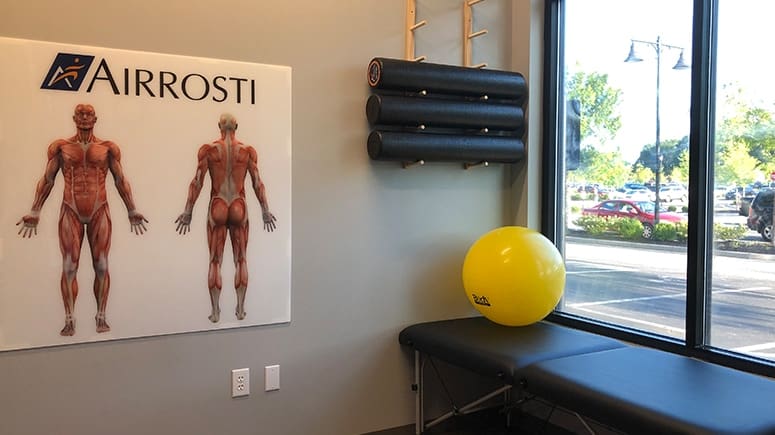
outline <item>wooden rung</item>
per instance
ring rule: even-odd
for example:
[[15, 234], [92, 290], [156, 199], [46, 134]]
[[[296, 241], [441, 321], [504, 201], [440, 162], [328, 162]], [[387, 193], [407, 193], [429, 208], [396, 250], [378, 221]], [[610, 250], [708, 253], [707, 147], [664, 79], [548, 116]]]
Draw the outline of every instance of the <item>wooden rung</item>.
[[427, 20], [423, 20], [421, 21], [416, 23], [408, 29], [411, 31], [413, 31], [427, 24]]
[[[489, 33], [487, 29], [483, 29], [475, 32], [473, 30], [473, 13], [472, 6], [485, 0], [463, 0], [463, 66], [467, 67], [471, 67], [472, 65], [473, 52], [472, 39]], [[487, 65], [485, 63], [473, 66], [475, 68], [481, 68]]]
[[427, 20], [423, 20], [418, 22], [416, 20], [416, 0], [406, 0], [405, 43], [404, 58], [407, 60], [412, 60], [416, 61], [425, 59], [425, 57], [417, 58], [415, 56], [415, 46], [414, 31], [427, 24]]
[[472, 33], [469, 35], [468, 36], [469, 39], [475, 38], [476, 37], [481, 36], [488, 33], [488, 30], [486, 29], [482, 29], [482, 30]]

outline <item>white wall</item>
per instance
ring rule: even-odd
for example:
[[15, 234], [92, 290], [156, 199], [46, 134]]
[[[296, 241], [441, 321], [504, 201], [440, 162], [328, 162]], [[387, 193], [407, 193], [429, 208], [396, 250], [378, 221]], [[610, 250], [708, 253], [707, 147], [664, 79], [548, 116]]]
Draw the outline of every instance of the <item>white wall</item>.
[[[364, 145], [369, 130], [364, 111], [369, 92], [364, 69], [374, 56], [403, 57], [404, 0], [251, 1], [227, 0], [216, 2], [170, 0], [119, 2], [88, 0], [77, 3], [32, 0], [5, 3], [0, 14], [0, 36], [24, 38], [292, 66], [293, 70], [293, 207], [292, 324], [199, 333], [0, 353], [0, 434], [307, 434], [326, 435], [357, 434], [412, 422], [414, 398], [410, 390], [411, 358], [396, 342], [399, 330], [410, 323], [475, 314], [464, 295], [459, 274], [466, 250], [482, 233], [504, 224], [535, 222], [537, 197], [524, 187], [535, 178], [536, 156], [527, 164], [463, 170], [460, 165], [434, 163], [406, 170], [393, 163], [370, 161]], [[530, 65], [535, 59], [513, 41], [528, 28], [535, 1], [488, 0], [475, 6], [476, 27], [490, 30], [475, 43], [474, 60], [501, 69]], [[418, 18], [430, 21], [417, 35], [417, 50], [432, 62], [461, 64], [461, 1], [418, 0]], [[245, 400], [230, 399], [229, 371], [241, 367], [252, 368], [253, 394]], [[264, 365], [281, 364], [281, 391], [262, 392]], [[3, 59], [3, 66], [13, 68], [13, 60]], [[165, 289], [137, 289], [152, 294]], [[2, 288], [4, 292], [36, 291]]]

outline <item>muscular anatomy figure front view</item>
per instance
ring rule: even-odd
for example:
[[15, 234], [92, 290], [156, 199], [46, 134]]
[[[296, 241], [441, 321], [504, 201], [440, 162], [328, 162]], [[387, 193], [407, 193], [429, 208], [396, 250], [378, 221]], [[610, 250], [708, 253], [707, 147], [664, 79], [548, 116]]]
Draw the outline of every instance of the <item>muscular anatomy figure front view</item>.
[[61, 171], [64, 181], [64, 190], [60, 213], [58, 229], [60, 250], [63, 258], [63, 267], [60, 284], [65, 313], [65, 325], [59, 334], [71, 337], [75, 332], [74, 306], [78, 293], [77, 275], [83, 239], [86, 235], [90, 248], [95, 276], [93, 289], [97, 304], [96, 329], [98, 333], [109, 331], [110, 327], [106, 321], [106, 309], [110, 284], [108, 264], [112, 227], [105, 185], [106, 176], [109, 171], [113, 176], [117, 190], [127, 209], [132, 232], [139, 235], [146, 231], [144, 216], [136, 211], [129, 183], [125, 178], [121, 162], [121, 152], [115, 143], [95, 137], [93, 131], [97, 118], [92, 105], [80, 104], [75, 107], [73, 119], [77, 130], [76, 135], [69, 138], [56, 140], [48, 146], [46, 170], [37, 185], [31, 211], [16, 223], [21, 226], [18, 233], [26, 238], [36, 235], [40, 212], [54, 185], [57, 173]]

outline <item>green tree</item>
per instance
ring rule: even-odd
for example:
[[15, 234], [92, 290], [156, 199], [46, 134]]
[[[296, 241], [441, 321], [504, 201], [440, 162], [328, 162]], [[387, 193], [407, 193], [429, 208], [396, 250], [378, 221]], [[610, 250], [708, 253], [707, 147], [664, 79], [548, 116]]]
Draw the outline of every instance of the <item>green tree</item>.
[[576, 181], [590, 181], [599, 183], [609, 186], [619, 185], [627, 180], [628, 167], [618, 150], [612, 151], [603, 151], [597, 146], [604, 144], [616, 135], [621, 126], [621, 117], [618, 112], [622, 90], [610, 86], [608, 82], [608, 75], [594, 72], [589, 73], [582, 71], [577, 71], [567, 81], [566, 98], [570, 101], [576, 100], [580, 106], [579, 119], [580, 138], [581, 146], [579, 167], [573, 175], [569, 175], [569, 180]]
[[605, 152], [592, 147], [586, 147], [581, 150], [581, 164], [576, 176], [581, 180], [593, 181], [606, 186], [618, 186], [627, 181], [630, 172], [628, 165], [624, 160], [620, 152], [616, 151]]
[[752, 169], [748, 174], [739, 172], [750, 166], [751, 161], [742, 156], [738, 156], [735, 152], [744, 152], [755, 161], [755, 167], [759, 170], [757, 175], [759, 179], [762, 173], [770, 173], [775, 167], [775, 113], [765, 108], [752, 104], [750, 99], [746, 97], [742, 89], [732, 84], [727, 84], [722, 87], [724, 97], [719, 109], [721, 119], [717, 126], [716, 143], [716, 177], [719, 182], [741, 184], [755, 180]]
[[581, 106], [580, 117], [580, 132], [582, 147], [585, 143], [585, 139], [594, 138], [597, 143], [604, 143], [615, 135], [621, 127], [621, 116], [617, 113], [622, 91], [609, 85], [608, 80], [608, 75], [594, 72], [590, 73], [580, 71], [573, 74], [567, 82], [567, 100], [578, 100]]
[[683, 183], [688, 182], [689, 176], [689, 154], [688, 150], [684, 150], [680, 155], [678, 159], [678, 164], [673, 168], [672, 175], [674, 181], [679, 181]]
[[761, 172], [756, 168], [759, 163], [755, 158], [750, 155], [749, 145], [742, 141], [726, 142], [723, 152], [718, 155], [715, 170], [715, 178], [717, 183], [722, 184], [745, 184], [750, 183], [761, 177]]
[[644, 184], [650, 182], [654, 180], [655, 176], [653, 169], [645, 167], [639, 163], [635, 163], [632, 168], [631, 173], [630, 180]]
[[[681, 155], [688, 151], [689, 145], [688, 135], [679, 140], [668, 140], [660, 142], [660, 152], [662, 159], [661, 174], [667, 177], [672, 175], [675, 168], [681, 164]], [[636, 160], [635, 165], [640, 165], [655, 171], [657, 162], [654, 144], [649, 144], [644, 146], [638, 159]]]

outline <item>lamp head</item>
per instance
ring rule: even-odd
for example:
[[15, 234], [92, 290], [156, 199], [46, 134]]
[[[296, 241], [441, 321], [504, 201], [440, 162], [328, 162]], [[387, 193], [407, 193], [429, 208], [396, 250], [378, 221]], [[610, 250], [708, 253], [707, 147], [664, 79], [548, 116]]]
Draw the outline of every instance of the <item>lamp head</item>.
[[635, 49], [634, 42], [631, 42], [631, 45], [629, 53], [627, 57], [624, 62], [630, 63], [637, 62], [641, 62], [643, 59], [637, 56]]
[[673, 67], [674, 70], [682, 70], [690, 68], [690, 66], [684, 62], [684, 52], [682, 49], [678, 59], [676, 63]]

